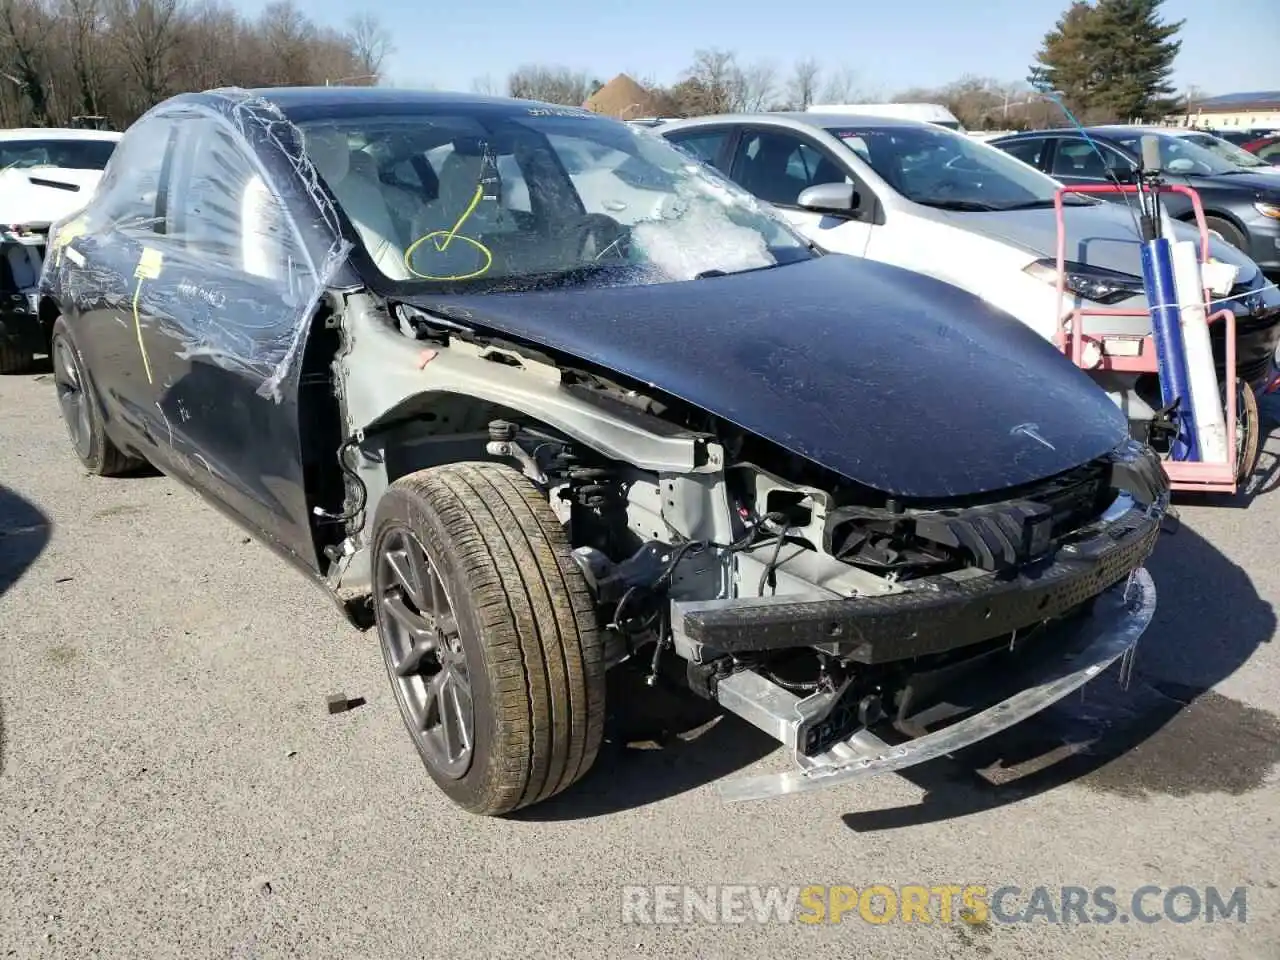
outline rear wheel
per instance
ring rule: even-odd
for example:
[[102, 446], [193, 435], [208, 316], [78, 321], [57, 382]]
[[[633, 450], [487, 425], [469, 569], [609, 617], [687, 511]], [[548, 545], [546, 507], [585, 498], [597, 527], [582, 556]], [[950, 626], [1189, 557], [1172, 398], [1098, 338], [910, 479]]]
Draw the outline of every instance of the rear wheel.
[[62, 417], [76, 455], [90, 473], [101, 476], [118, 476], [136, 471], [145, 465], [144, 461], [125, 455], [107, 436], [96, 395], [85, 373], [81, 358], [64, 320], [60, 317], [54, 322], [51, 347], [54, 381]]
[[1236, 420], [1236, 446], [1237, 482], [1242, 485], [1246, 483], [1255, 470], [1261, 451], [1261, 434], [1260, 411], [1256, 395], [1252, 387], [1245, 380], [1237, 379]]
[[455, 803], [476, 814], [501, 815], [551, 797], [577, 781], [593, 765], [603, 733], [604, 674], [601, 638], [592, 600], [560, 525], [540, 491], [521, 474], [499, 463], [460, 463], [420, 471], [393, 482], [379, 502], [374, 522], [373, 597], [381, 646], [401, 714], [430, 776]]
[[31, 368], [35, 355], [32, 351], [13, 343], [0, 339], [0, 374], [16, 374], [25, 372]]

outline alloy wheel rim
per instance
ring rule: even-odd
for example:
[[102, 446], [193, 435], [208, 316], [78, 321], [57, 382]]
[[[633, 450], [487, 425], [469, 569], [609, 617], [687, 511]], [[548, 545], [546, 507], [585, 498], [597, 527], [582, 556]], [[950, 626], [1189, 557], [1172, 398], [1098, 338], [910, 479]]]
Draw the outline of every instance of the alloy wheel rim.
[[68, 342], [61, 337], [56, 340], [54, 351], [54, 379], [60, 409], [75, 450], [83, 459], [91, 455], [92, 433], [89, 416], [89, 402], [84, 390], [78, 367]]
[[379, 629], [400, 702], [408, 720], [411, 733], [431, 767], [452, 780], [463, 777], [470, 767], [474, 749], [475, 713], [469, 672], [454, 610], [441, 577], [416, 535], [399, 527], [387, 534], [377, 565], [377, 602], [380, 606]]

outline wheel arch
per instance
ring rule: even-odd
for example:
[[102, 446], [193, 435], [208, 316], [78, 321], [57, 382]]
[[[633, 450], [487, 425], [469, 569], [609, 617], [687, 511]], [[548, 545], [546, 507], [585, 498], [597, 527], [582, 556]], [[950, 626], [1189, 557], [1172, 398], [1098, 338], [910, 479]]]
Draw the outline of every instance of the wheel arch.
[[[1202, 211], [1206, 220], [1215, 219], [1228, 223], [1238, 231], [1248, 241], [1249, 232], [1241, 220], [1234, 214], [1227, 210], [1214, 207], [1207, 207]], [[1176, 219], [1194, 225], [1196, 221], [1195, 210], [1191, 209], [1181, 215]]]

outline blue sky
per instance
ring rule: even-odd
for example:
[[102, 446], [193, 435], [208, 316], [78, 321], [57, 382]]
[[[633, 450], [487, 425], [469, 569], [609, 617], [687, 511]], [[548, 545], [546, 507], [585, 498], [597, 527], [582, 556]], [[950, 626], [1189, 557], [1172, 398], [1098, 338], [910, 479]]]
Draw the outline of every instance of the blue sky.
[[[510, 70], [524, 62], [560, 64], [608, 79], [620, 71], [666, 83], [676, 81], [698, 46], [735, 50], [743, 61], [773, 60], [781, 72], [799, 58], [814, 57], [830, 69], [851, 68], [864, 90], [881, 90], [889, 94], [906, 87], [940, 85], [969, 72], [1005, 80], [1022, 80], [1042, 38], [1069, 0], [916, 0], [900, 4], [867, 0], [809, 0], [796, 4], [767, 0], [471, 0], [449, 3], [419, 0], [384, 0], [372, 8], [394, 33], [395, 50], [386, 67], [390, 83], [467, 91], [474, 78], [488, 74], [501, 86]], [[1165, 0], [1165, 19], [1186, 19], [1175, 79], [1183, 87], [1191, 83], [1212, 93], [1280, 88], [1280, 58], [1273, 52], [1280, 37], [1280, 0]], [[353, 7], [342, 0], [297, 0], [300, 8], [317, 21], [340, 26]], [[261, 0], [239, 0], [246, 14], [261, 8]]]

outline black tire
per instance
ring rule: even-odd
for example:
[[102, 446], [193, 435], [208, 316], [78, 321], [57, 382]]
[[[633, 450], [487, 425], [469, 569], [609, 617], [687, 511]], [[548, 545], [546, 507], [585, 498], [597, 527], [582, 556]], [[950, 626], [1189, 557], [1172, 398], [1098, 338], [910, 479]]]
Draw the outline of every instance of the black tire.
[[26, 372], [32, 367], [35, 356], [33, 352], [6, 340], [0, 340], [0, 375], [18, 374]]
[[1248, 252], [1248, 241], [1244, 233], [1231, 222], [1221, 218], [1206, 215], [1205, 221], [1207, 229], [1217, 233], [1230, 245], [1244, 252]]
[[[402, 717], [432, 778], [455, 803], [473, 813], [495, 817], [544, 800], [571, 786], [593, 766], [603, 734], [605, 687], [602, 640], [591, 594], [570, 553], [570, 544], [544, 496], [526, 477], [505, 465], [481, 462], [452, 464], [416, 472], [393, 482], [379, 502], [374, 520], [373, 599], [381, 645]], [[437, 709], [438, 730], [426, 729], [431, 709], [418, 703], [416, 690], [443, 689], [452, 681], [440, 678], [451, 669], [463, 671], [472, 707], [470, 756], [466, 763], [440, 753], [445, 740], [443, 711]], [[411, 675], [400, 632], [406, 609], [421, 610], [392, 561], [416, 546], [428, 564], [410, 578], [432, 612], [419, 620], [436, 639], [424, 645], [450, 653], [418, 655]], [[437, 586], [443, 591], [443, 608], [435, 599]]]
[[1261, 453], [1261, 415], [1256, 395], [1250, 384], [1237, 378], [1237, 404], [1236, 431], [1237, 481], [1242, 487], [1247, 484], [1255, 469]]
[[91, 474], [107, 477], [120, 476], [135, 472], [145, 466], [145, 461], [130, 456], [122, 452], [107, 435], [96, 393], [86, 375], [82, 358], [62, 317], [58, 317], [53, 326], [50, 353], [59, 405], [76, 456]]

